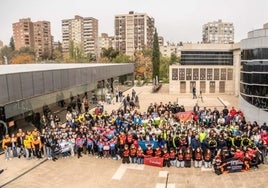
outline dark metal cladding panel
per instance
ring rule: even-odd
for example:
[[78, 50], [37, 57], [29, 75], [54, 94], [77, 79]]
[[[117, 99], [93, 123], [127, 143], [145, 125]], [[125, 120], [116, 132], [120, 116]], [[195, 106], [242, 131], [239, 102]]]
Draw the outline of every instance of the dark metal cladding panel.
[[44, 86], [44, 91], [45, 93], [49, 93], [53, 91], [54, 90], [53, 85], [53, 76], [52, 71], [45, 71], [44, 73], [43, 71]]
[[81, 84], [86, 84], [88, 82], [87, 79], [87, 70], [88, 70], [86, 67], [85, 69], [81, 69]]
[[0, 92], [0, 103], [4, 104], [4, 103], [8, 102], [9, 98], [8, 100], [8, 91], [7, 84], [6, 75], [0, 75], [0, 89], [1, 87]]
[[35, 95], [40, 95], [44, 93], [44, 83], [43, 76], [43, 72], [33, 72], [33, 81], [34, 95], [37, 96]]
[[95, 67], [94, 66], [91, 70], [92, 73], [91, 78], [93, 82], [94, 82], [98, 81], [97, 76], [97, 68]]
[[93, 82], [92, 77], [93, 72], [92, 69], [88, 68], [86, 70], [86, 82], [89, 83]]
[[77, 69], [73, 70], [75, 71], [75, 82], [76, 80], [75, 84], [77, 85], [81, 85], [81, 69]]
[[54, 91], [57, 91], [61, 89], [61, 71], [60, 70], [57, 70], [53, 71], [53, 81]]
[[11, 75], [7, 75], [8, 88], [9, 100], [11, 101], [16, 100], [20, 100], [22, 97], [21, 87], [20, 76], [19, 74], [9, 74]]
[[69, 72], [69, 83], [70, 87], [73, 87], [74, 86], [76, 82], [75, 78], [76, 72], [75, 74], [75, 69], [70, 69], [68, 70]]
[[22, 97], [24, 98], [28, 98], [34, 95], [33, 77], [33, 73], [29, 72], [25, 73], [21, 73], [20, 75], [22, 88]]
[[70, 87], [69, 82], [69, 73], [68, 75], [69, 71], [70, 70], [65, 69], [67, 70], [61, 70], [61, 79], [62, 89], [65, 89]]

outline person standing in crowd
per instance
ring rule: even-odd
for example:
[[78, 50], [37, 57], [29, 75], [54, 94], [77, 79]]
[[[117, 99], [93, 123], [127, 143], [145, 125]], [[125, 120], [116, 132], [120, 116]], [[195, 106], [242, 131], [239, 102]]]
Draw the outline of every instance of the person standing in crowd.
[[24, 155], [25, 152], [24, 151], [23, 142], [25, 138], [25, 133], [21, 130], [23, 129], [19, 129], [17, 135], [17, 148], [18, 158], [19, 158], [23, 155]]
[[200, 147], [198, 147], [195, 151], [194, 156], [195, 154], [194, 160], [194, 164], [195, 168], [201, 168], [202, 167], [202, 163], [203, 157], [202, 151]]
[[33, 151], [34, 155], [35, 156], [39, 159], [40, 159], [42, 158], [41, 153], [42, 146], [40, 138], [36, 136], [34, 136], [34, 138], [31, 144], [32, 144]]
[[5, 159], [7, 160], [11, 160], [11, 148], [12, 144], [11, 143], [11, 139], [9, 135], [6, 135], [4, 139], [2, 141], [2, 149], [4, 150], [5, 154]]
[[165, 148], [163, 154], [163, 159], [164, 159], [163, 163], [163, 167], [170, 167], [171, 166], [170, 161], [170, 154], [167, 149], [168, 148]]
[[196, 87], [194, 85], [192, 89], [193, 99], [197, 99], [196, 91], [197, 93], [196, 88]]
[[11, 135], [11, 147], [12, 155], [13, 159], [14, 157], [18, 157], [17, 150], [17, 139], [14, 133]]
[[212, 159], [212, 155], [210, 149], [207, 148], [205, 152], [204, 153], [204, 158], [203, 156], [204, 160], [204, 164], [205, 168], [211, 168]]
[[177, 154], [177, 155], [176, 167], [180, 168], [178, 167], [184, 168], [184, 155], [183, 150], [184, 149], [180, 148]]
[[137, 150], [137, 163], [139, 164], [143, 164], [144, 162], [144, 153], [140, 145]]
[[130, 153], [129, 148], [127, 144], [125, 144], [123, 152], [123, 156], [122, 161], [123, 164], [128, 163], [129, 165], [130, 161], [130, 158], [129, 160]]
[[83, 140], [80, 134], [78, 134], [76, 140], [75, 141], [75, 145], [77, 149], [78, 157], [78, 158], [82, 157], [82, 154], [81, 154], [83, 150]]

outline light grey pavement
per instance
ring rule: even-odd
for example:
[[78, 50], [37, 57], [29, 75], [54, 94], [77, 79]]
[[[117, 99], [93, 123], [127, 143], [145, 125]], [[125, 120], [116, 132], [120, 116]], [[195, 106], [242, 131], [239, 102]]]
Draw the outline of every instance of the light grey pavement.
[[[5, 162], [3, 154], [0, 157], [0, 168], [8, 168], [0, 176], [0, 187], [17, 188], [27, 188], [31, 187], [36, 188], [77, 188], [141, 188], [165, 188], [166, 178], [168, 172], [168, 188], [212, 188], [216, 187], [227, 188], [261, 188], [268, 187], [268, 182], [267, 178], [268, 170], [268, 165], [260, 165], [259, 170], [251, 170], [248, 172], [235, 173], [218, 176], [210, 170], [190, 168], [190, 169], [173, 167], [169, 168], [163, 168], [140, 165], [121, 164], [121, 160], [97, 159], [93, 157], [85, 156], [79, 159], [75, 158], [61, 158], [55, 162], [48, 160], [39, 160], [35, 159], [29, 160], [16, 158]], [[151, 86], [144, 86], [142, 87], [134, 87], [140, 99], [141, 112], [146, 111], [148, 105], [152, 102], [162, 102], [164, 103], [176, 101], [185, 106], [187, 110], [191, 110], [193, 105], [198, 101], [192, 99], [190, 95], [168, 95], [168, 86], [164, 86], [158, 93], [151, 93]], [[237, 97], [226, 95], [217, 96], [204, 94], [204, 103], [198, 102], [201, 107], [205, 106], [213, 108], [215, 105], [220, 110], [223, 106], [218, 97], [230, 108], [233, 106], [237, 107]], [[109, 112], [119, 107], [121, 103], [105, 104], [105, 109]], [[125, 94], [130, 93], [131, 89], [125, 92]]]

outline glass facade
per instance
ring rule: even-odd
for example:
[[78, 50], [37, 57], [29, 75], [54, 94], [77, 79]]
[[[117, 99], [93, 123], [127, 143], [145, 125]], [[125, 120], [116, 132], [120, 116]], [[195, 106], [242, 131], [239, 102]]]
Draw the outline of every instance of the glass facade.
[[233, 52], [229, 51], [182, 51], [181, 54], [181, 64], [184, 65], [233, 65]]
[[266, 111], [268, 111], [268, 60], [263, 60], [265, 61], [244, 62], [241, 72], [240, 93], [243, 98], [247, 101], [253, 105]]
[[241, 54], [241, 59], [243, 60], [247, 60], [262, 59], [268, 59], [268, 48], [258, 48], [254, 49], [247, 49], [242, 51]]

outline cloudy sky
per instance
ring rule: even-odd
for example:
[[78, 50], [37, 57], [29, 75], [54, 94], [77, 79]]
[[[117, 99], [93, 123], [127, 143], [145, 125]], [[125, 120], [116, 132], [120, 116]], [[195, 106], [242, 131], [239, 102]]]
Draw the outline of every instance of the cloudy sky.
[[30, 17], [34, 21], [46, 20], [51, 22], [51, 30], [55, 40], [61, 40], [61, 20], [73, 18], [75, 14], [85, 17], [96, 17], [99, 21], [99, 34], [104, 32], [114, 36], [114, 15], [119, 14], [124, 14], [130, 11], [141, 13], [146, 13], [155, 19], [155, 23], [159, 35], [164, 37], [165, 41], [176, 42], [182, 41], [185, 42], [190, 41], [197, 42], [202, 40], [202, 25], [207, 22], [214, 21], [221, 19], [225, 22], [233, 22], [235, 29], [235, 41], [237, 42], [246, 37], [248, 31], [255, 29], [262, 28], [264, 23], [268, 23], [268, 0], [178, 0], [0, 0], [0, 39], [7, 45], [12, 35], [12, 23], [17, 22], [22, 18]]

